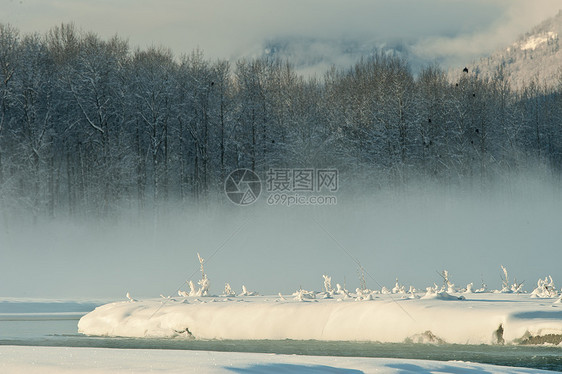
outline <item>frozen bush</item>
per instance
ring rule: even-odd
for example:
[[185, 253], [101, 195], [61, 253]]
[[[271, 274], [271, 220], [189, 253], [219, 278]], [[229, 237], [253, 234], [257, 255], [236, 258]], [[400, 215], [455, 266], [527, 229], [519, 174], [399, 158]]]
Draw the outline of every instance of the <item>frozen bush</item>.
[[442, 290], [448, 292], [448, 293], [452, 293], [456, 292], [454, 285], [450, 280], [449, 274], [447, 270], [443, 270], [439, 275], [443, 278], [444, 282], [444, 284]]
[[324, 281], [324, 291], [327, 293], [332, 293], [333, 291], [333, 289], [331, 285], [331, 277], [327, 276], [328, 275], [323, 275]]
[[502, 265], [500, 265], [503, 273], [503, 276], [501, 276], [502, 282], [502, 286], [501, 290], [493, 292], [500, 293], [519, 293], [522, 291], [523, 283], [524, 282], [518, 283], [515, 277], [514, 282], [515, 283], [511, 284], [510, 284], [506, 267]]
[[537, 283], [537, 287], [531, 292], [531, 297], [536, 298], [554, 298], [560, 296], [554, 284], [552, 277], [548, 276], [543, 279], [538, 279]]
[[258, 294], [257, 292], [249, 291], [247, 289], [245, 285], [242, 285], [242, 293], [239, 294], [239, 296], [257, 296]]
[[392, 289], [392, 293], [395, 294], [404, 294], [405, 292], [405, 286], [399, 284], [398, 278], [396, 278], [396, 282], [394, 288]]
[[235, 292], [232, 289], [229, 283], [225, 283], [225, 286], [223, 296], [230, 297], [236, 296]]
[[312, 291], [303, 290], [302, 288], [292, 294], [294, 295], [295, 300], [302, 301], [311, 300], [316, 299], [316, 294]]

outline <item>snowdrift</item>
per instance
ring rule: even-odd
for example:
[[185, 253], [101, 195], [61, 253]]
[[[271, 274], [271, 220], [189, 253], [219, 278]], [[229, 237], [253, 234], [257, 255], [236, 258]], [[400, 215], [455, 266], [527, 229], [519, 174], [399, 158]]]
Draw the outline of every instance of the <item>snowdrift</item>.
[[51, 374], [70, 373], [74, 374], [139, 373], [200, 373], [211, 374], [256, 373], [289, 374], [293, 373], [310, 374], [323, 374], [328, 373], [351, 374], [446, 373], [499, 374], [550, 374], [554, 372], [527, 368], [508, 367], [455, 361], [435, 361], [382, 358], [332, 357], [321, 357], [294, 355], [281, 355], [250, 353], [174, 350], [117, 349], [62, 347], [32, 347], [0, 346], [0, 367], [3, 373]]
[[422, 298], [380, 294], [362, 300], [344, 296], [325, 299], [314, 298], [266, 297], [214, 297], [136, 300], [107, 304], [99, 307], [81, 318], [78, 325], [79, 332], [87, 335], [102, 336], [213, 339], [270, 340], [292, 339], [297, 340], [360, 341], [480, 344], [559, 343], [562, 338], [562, 305], [551, 299], [536, 299], [523, 294], [466, 294], [462, 296]]

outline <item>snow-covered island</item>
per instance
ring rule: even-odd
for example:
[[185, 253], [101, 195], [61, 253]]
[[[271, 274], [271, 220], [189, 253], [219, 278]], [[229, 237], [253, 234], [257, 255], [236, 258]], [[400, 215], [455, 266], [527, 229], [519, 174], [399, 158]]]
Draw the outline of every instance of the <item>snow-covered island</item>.
[[504, 282], [504, 289], [491, 292], [484, 289], [472, 290], [472, 284], [461, 290], [455, 288], [448, 279], [448, 274], [444, 272], [444, 287], [431, 286], [421, 293], [410, 287], [409, 292], [398, 283], [392, 290], [385, 288], [379, 291], [360, 289], [350, 292], [338, 284], [335, 288], [331, 288], [331, 279], [325, 275], [325, 289], [321, 292], [299, 290], [291, 295], [260, 296], [243, 288], [243, 292], [237, 296], [227, 283], [223, 296], [208, 296], [208, 280], [202, 270], [203, 278], [199, 283], [200, 288], [196, 290], [192, 282], [190, 292], [179, 291], [180, 297], [140, 300], [129, 297], [129, 301], [106, 304], [83, 316], [78, 324], [79, 332], [87, 335], [100, 336], [206, 339], [274, 340], [291, 339], [297, 340], [352, 341], [477, 344], [560, 344], [562, 340], [562, 305], [560, 295], [551, 279], [539, 280], [537, 287], [531, 294], [519, 293], [520, 285]]

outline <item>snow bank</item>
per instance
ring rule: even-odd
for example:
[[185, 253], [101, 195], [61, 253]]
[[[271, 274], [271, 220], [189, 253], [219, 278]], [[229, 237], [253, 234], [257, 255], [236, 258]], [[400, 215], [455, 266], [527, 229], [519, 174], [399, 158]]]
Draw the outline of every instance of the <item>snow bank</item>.
[[358, 301], [341, 296], [318, 299], [266, 297], [220, 298], [184, 298], [114, 303], [100, 306], [80, 319], [78, 326], [80, 332], [87, 335], [134, 337], [184, 337], [200, 339], [231, 339], [250, 340], [261, 339], [280, 340], [284, 339], [338, 341], [369, 341], [392, 342], [419, 341], [420, 336], [431, 336], [438, 342], [465, 344], [522, 343], [532, 337], [547, 336], [562, 337], [562, 305], [531, 298], [527, 295], [507, 294], [471, 294], [470, 298], [448, 297], [444, 295], [430, 298], [398, 298], [394, 295], [379, 294], [366, 301]]
[[37, 374], [86, 373], [90, 374], [113, 373], [204, 373], [209, 374], [242, 373], [298, 373], [309, 374], [332, 373], [348, 374], [373, 373], [383, 374], [406, 373], [479, 373], [494, 374], [513, 373], [517, 374], [536, 373], [553, 373], [534, 369], [508, 367], [453, 361], [444, 362], [436, 361], [374, 358], [325, 357], [201, 351], [125, 349], [42, 347], [24, 347], [0, 346], [0, 371], [4, 374]]

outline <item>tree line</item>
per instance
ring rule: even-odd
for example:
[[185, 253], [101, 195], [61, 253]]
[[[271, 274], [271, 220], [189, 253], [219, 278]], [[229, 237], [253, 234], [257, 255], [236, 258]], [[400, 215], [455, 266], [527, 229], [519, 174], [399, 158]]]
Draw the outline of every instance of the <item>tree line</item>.
[[126, 41], [116, 36], [108, 40], [78, 30], [71, 23], [55, 27], [45, 34], [23, 35], [10, 25], [0, 25], [0, 211], [25, 211], [32, 218], [62, 215], [106, 216], [124, 208], [136, 210], [160, 209], [170, 203], [176, 204], [220, 200], [225, 176], [235, 168], [247, 168], [264, 175], [269, 168], [331, 167], [340, 170], [340, 180], [369, 187], [402, 186], [418, 179], [450, 184], [485, 184], [535, 164], [559, 176], [562, 157], [562, 86], [543, 85], [536, 80], [515, 92], [500, 65], [493, 78], [480, 78], [476, 72], [461, 73], [457, 82], [450, 82], [439, 65], [429, 65], [414, 75], [404, 59], [380, 53], [365, 57], [348, 69], [333, 68], [318, 77], [301, 77], [289, 62], [270, 58], [242, 59], [234, 62], [207, 60], [201, 51], [178, 57], [163, 46], [132, 50]]

